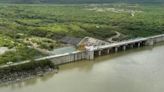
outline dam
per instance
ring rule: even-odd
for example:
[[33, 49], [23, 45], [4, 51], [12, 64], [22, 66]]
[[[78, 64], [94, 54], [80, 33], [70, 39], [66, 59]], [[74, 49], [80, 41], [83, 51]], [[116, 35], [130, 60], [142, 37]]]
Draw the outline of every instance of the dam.
[[[164, 41], [164, 34], [160, 34], [162, 35], [158, 35], [144, 38], [139, 38], [123, 41], [115, 43], [112, 43], [108, 45], [94, 46], [87, 47], [85, 50], [70, 52], [72, 53], [66, 53], [62, 54], [52, 55], [36, 59], [34, 59], [34, 61], [39, 62], [39, 61], [48, 60], [53, 62], [55, 66], [56, 65], [59, 65], [67, 63], [70, 63], [82, 60], [93, 60], [97, 57], [104, 55], [108, 55], [114, 53], [116, 53], [120, 51], [125, 51], [129, 49], [138, 48], [143, 46], [147, 46], [154, 45], [156, 43]], [[13, 63], [9, 65], [4, 65], [0, 66], [0, 68], [3, 68], [13, 66], [19, 65], [31, 62], [31, 60], [27, 60], [25, 61], [20, 62], [16, 63]]]
[[58, 55], [54, 55], [50, 56], [37, 59], [35, 60], [38, 61], [45, 60], [49, 60], [53, 62], [56, 65], [60, 65], [62, 64], [74, 62], [82, 60], [93, 60], [97, 57], [105, 55], [110, 55], [108, 54], [116, 53], [120, 51], [125, 51], [129, 49], [138, 48], [143, 46], [147, 46], [154, 45], [154, 44], [159, 42], [164, 41], [164, 34], [160, 35], [158, 35], [145, 38], [138, 38], [125, 41], [121, 41], [121, 42], [114, 43], [107, 45], [95, 46], [95, 47], [93, 46], [87, 47], [86, 50], [82, 51], [76, 51], [71, 53], [67, 53]]
[[163, 92], [164, 88], [163, 89], [164, 81], [164, 61], [163, 63], [164, 57], [163, 58], [164, 52], [164, 42], [159, 43], [153, 46], [147, 46], [135, 49], [133, 49], [116, 53], [109, 55], [102, 56], [94, 59], [94, 61], [83, 60], [78, 62], [61, 65], [59, 67], [58, 73], [54, 73], [46, 74], [45, 76], [27, 80], [21, 82], [15, 83], [0, 87], [0, 92], [33, 92], [35, 89], [35, 92], [46, 92], [48, 89], [48, 92], [55, 92], [53, 91], [60, 92]]
[[49, 56], [37, 59], [35, 60], [38, 61], [45, 60], [49, 60], [53, 62], [56, 65], [60, 65], [62, 64], [74, 62], [82, 60], [93, 60], [97, 57], [105, 55], [110, 55], [108, 54], [116, 53], [120, 51], [125, 51], [129, 49], [138, 48], [143, 46], [147, 46], [154, 45], [156, 43], [164, 41], [164, 34], [160, 35], [158, 35], [145, 38], [138, 38], [125, 41], [117, 42], [118, 43], [113, 43], [108, 45], [94, 46], [87, 47], [86, 50], [80, 51], [76, 51], [69, 53], [62, 54]]

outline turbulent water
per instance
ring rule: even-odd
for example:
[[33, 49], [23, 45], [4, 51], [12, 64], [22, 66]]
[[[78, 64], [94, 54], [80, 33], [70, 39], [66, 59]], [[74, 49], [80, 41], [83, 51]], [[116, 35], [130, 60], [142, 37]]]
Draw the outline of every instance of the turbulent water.
[[64, 66], [60, 66], [59, 72], [56, 74], [50, 74], [46, 76], [22, 82], [9, 85], [3, 86], [0, 87], [0, 92], [163, 92], [164, 88], [164, 54], [164, 44], [153, 47], [147, 47], [128, 51], [97, 58], [95, 61], [83, 61], [75, 63], [63, 65]]

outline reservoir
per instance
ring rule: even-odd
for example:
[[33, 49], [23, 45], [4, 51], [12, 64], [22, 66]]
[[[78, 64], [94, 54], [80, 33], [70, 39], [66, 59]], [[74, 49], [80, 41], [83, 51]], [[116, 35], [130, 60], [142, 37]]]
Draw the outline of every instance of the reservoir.
[[106, 56], [99, 57], [97, 58], [93, 61], [81, 61], [60, 66], [59, 69], [58, 73], [52, 73], [45, 76], [13, 84], [4, 86], [0, 86], [0, 92], [163, 92], [164, 88], [164, 54], [164, 43], [162, 43], [155, 46], [139, 48], [122, 52], [117, 53]]

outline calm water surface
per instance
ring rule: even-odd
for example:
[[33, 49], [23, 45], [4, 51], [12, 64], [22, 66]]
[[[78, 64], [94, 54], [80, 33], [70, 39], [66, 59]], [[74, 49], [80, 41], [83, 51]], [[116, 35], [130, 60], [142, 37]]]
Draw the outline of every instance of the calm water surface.
[[19, 83], [11, 84], [13, 85], [4, 86], [0, 87], [0, 92], [164, 92], [164, 45], [159, 45], [159, 46], [143, 48], [132, 50], [98, 58], [94, 61], [77, 62], [77, 63], [68, 64], [61, 66], [60, 65], [59, 73], [55, 74], [50, 74], [44, 77], [33, 79]]

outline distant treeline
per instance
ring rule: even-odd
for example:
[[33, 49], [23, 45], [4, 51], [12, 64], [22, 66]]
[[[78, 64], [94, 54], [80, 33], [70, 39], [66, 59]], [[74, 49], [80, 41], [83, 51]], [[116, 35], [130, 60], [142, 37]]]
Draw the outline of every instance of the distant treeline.
[[30, 4], [35, 3], [35, 4], [38, 3], [59, 3], [72, 4], [76, 4], [80, 3], [78, 4], [89, 3], [164, 3], [164, 0], [0, 0], [0, 3], [26, 3], [24, 4], [29, 3], [29, 4], [32, 3]]

